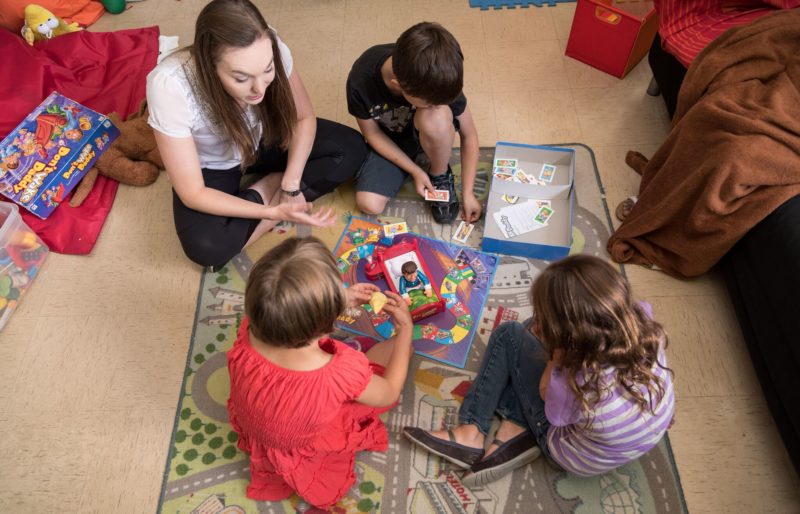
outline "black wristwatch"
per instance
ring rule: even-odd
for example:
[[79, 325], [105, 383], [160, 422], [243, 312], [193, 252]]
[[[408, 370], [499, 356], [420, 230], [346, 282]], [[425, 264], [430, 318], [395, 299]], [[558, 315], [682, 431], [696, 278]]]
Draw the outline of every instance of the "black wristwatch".
[[291, 190], [292, 191], [286, 190], [281, 187], [281, 192], [286, 195], [291, 197], [295, 197], [301, 194], [302, 190], [301, 189]]

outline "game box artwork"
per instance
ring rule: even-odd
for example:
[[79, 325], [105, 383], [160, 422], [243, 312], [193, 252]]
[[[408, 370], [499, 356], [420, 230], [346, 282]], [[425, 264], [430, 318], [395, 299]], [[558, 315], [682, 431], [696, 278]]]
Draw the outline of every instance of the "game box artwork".
[[46, 219], [59, 204], [64, 200], [110, 143], [118, 137], [119, 131], [107, 117], [89, 109], [57, 93], [53, 92], [0, 143], [0, 193], [42, 219]]

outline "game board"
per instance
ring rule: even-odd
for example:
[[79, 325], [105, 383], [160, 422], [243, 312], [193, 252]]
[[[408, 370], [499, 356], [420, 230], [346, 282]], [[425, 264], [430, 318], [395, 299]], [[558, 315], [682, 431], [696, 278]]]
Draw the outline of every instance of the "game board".
[[[416, 352], [427, 357], [461, 368], [465, 365], [476, 329], [476, 321], [484, 307], [498, 262], [496, 256], [411, 233], [394, 236], [394, 240], [380, 239], [376, 234], [382, 226], [364, 219], [352, 217], [333, 253], [346, 286], [360, 282], [369, 282], [365, 273], [366, 259], [377, 248], [416, 239], [421, 253], [430, 271], [430, 280], [436, 293], [447, 302], [445, 311], [426, 318], [415, 324], [413, 339]], [[394, 326], [389, 315], [384, 312], [376, 315], [368, 304], [356, 309], [351, 309], [337, 321], [337, 327], [358, 334], [382, 340], [392, 337]], [[389, 289], [385, 277], [373, 283], [383, 290]]]

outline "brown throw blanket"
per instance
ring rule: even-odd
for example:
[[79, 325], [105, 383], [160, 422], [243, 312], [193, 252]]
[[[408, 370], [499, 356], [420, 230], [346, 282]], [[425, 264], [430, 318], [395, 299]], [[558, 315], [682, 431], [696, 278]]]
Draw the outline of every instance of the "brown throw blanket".
[[644, 169], [637, 204], [608, 242], [608, 249], [614, 261], [657, 266], [671, 275], [687, 277], [700, 275], [715, 265], [744, 234], [787, 200], [800, 193], [800, 9], [768, 15], [748, 25], [731, 29], [709, 45], [691, 65], [682, 86], [671, 133]]

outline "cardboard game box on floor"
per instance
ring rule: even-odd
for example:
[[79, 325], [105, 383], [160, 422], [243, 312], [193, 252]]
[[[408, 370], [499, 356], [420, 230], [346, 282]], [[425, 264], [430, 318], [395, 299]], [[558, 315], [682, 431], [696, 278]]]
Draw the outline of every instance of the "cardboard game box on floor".
[[109, 144], [119, 136], [119, 131], [106, 117], [54, 91], [5, 138], [0, 143], [0, 193], [42, 219], [46, 219], [76, 186]]
[[[493, 174], [489, 194], [482, 247], [483, 251], [552, 261], [568, 256], [572, 242], [572, 222], [574, 203], [575, 154], [573, 149], [498, 142], [495, 149]], [[497, 164], [513, 163], [531, 179], [531, 184], [499, 177]], [[548, 206], [551, 212], [543, 224], [532, 220], [542, 215], [542, 206]]]

